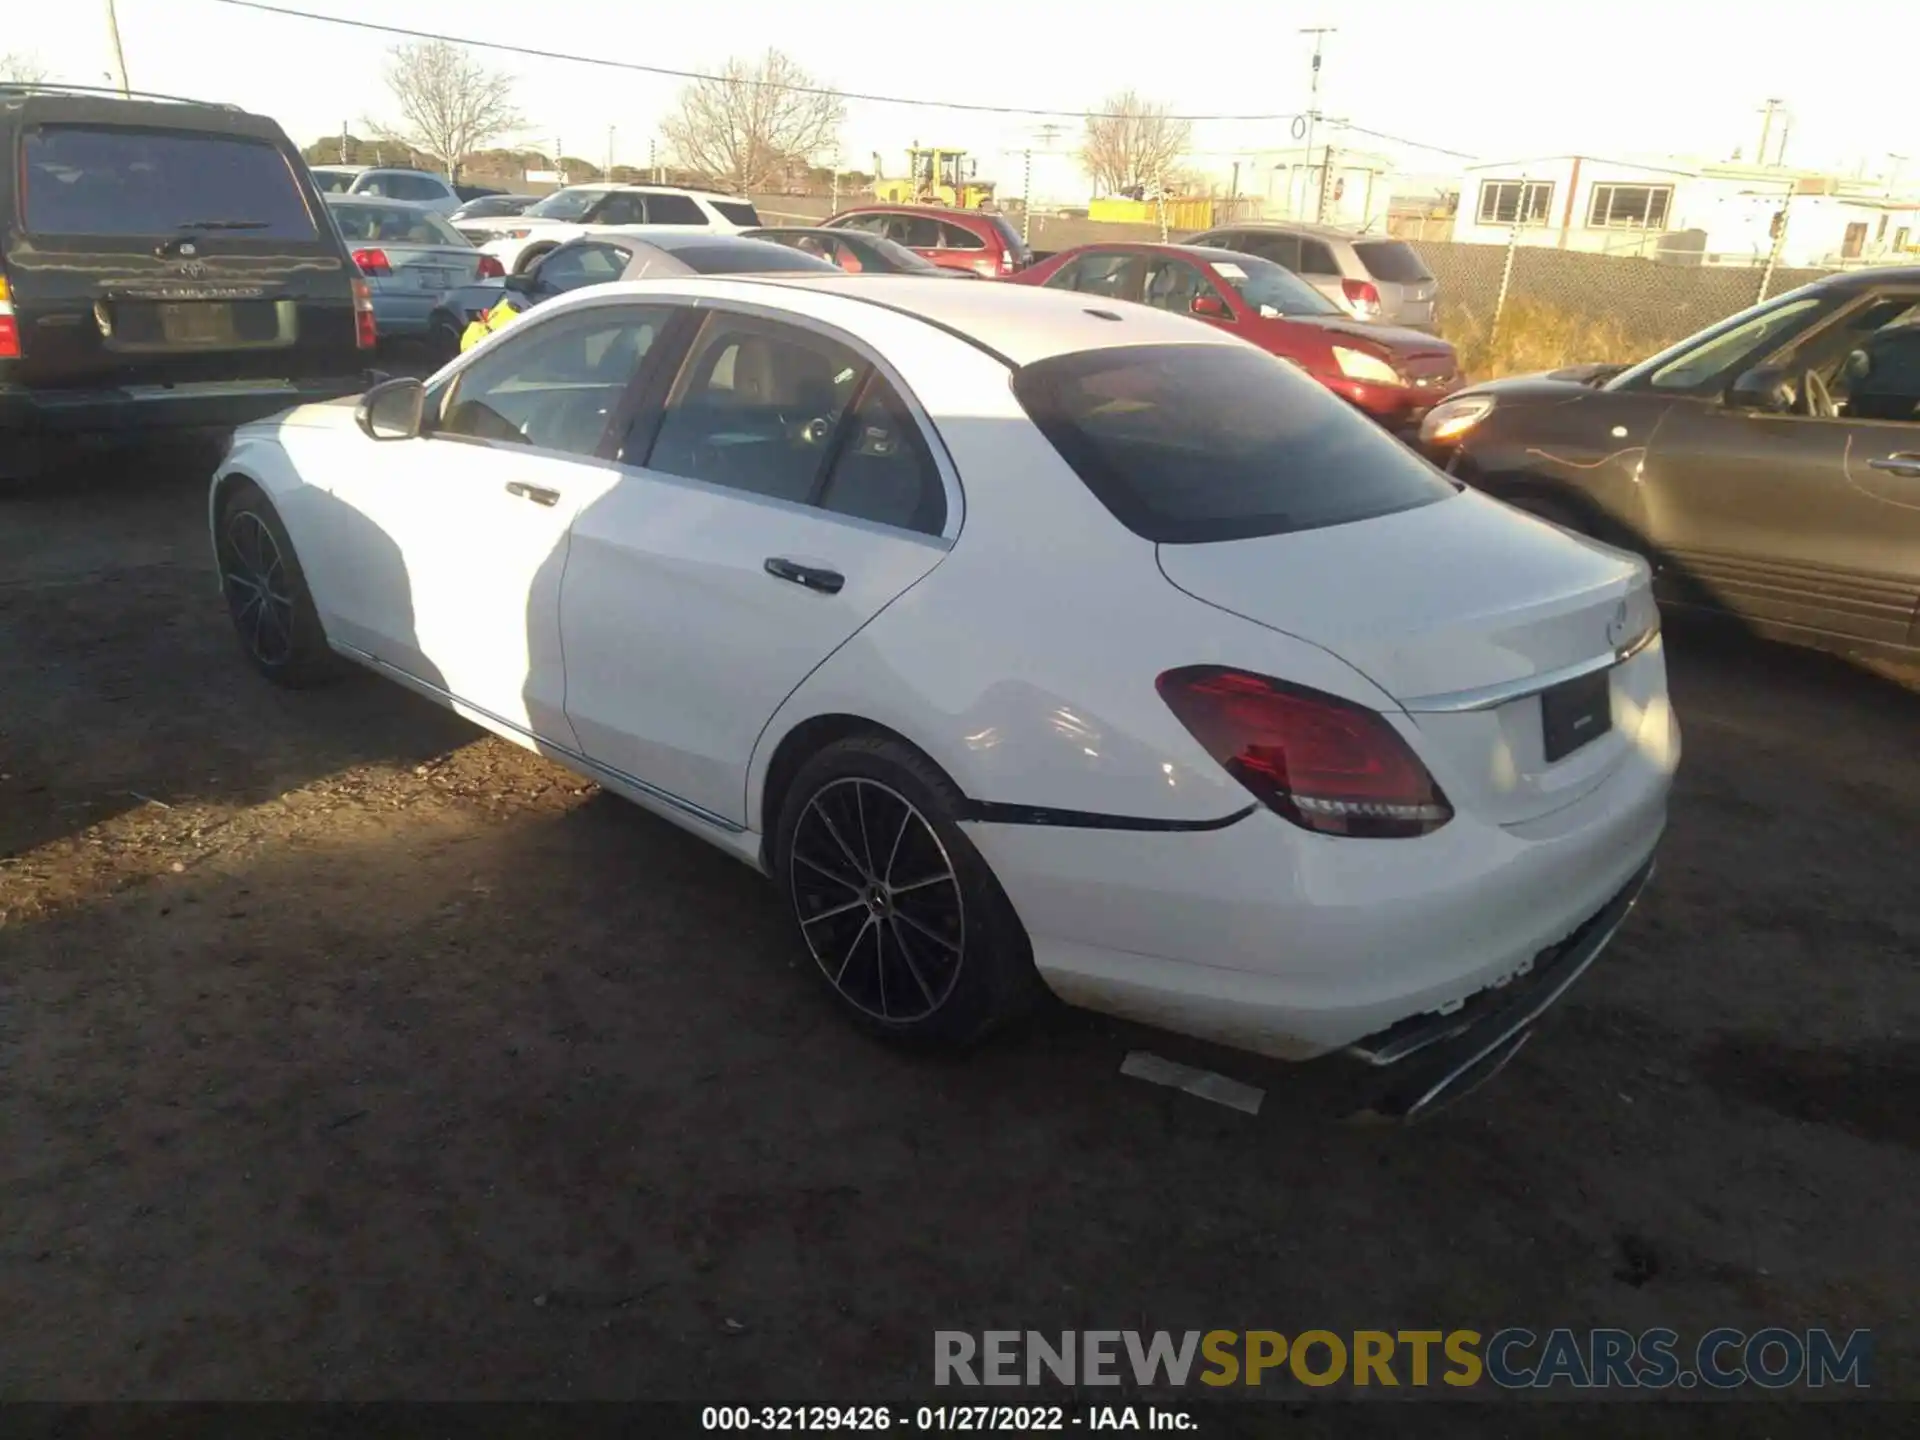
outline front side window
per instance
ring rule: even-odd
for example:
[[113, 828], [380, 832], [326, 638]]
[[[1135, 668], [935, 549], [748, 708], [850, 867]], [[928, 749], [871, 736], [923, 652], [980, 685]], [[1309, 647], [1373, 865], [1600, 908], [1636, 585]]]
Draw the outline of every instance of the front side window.
[[1779, 365], [1793, 375], [1818, 375], [1843, 418], [1901, 422], [1920, 422], [1920, 294], [1886, 293], [1864, 298], [1831, 323], [1820, 326], [1778, 360]]
[[1488, 180], [1480, 183], [1478, 217], [1482, 225], [1543, 225], [1549, 221], [1554, 183], [1511, 180]]
[[441, 402], [440, 420], [431, 433], [557, 451], [584, 457], [595, 455], [613, 413], [670, 315], [666, 307], [607, 307], [545, 323], [530, 320], [457, 374]]
[[630, 258], [630, 252], [605, 244], [595, 243], [566, 246], [550, 253], [538, 266], [537, 276], [540, 287], [549, 292], [562, 293], [589, 285], [611, 282], [620, 278]]
[[1809, 321], [1815, 311], [1832, 302], [1818, 295], [1790, 295], [1754, 308], [1650, 358], [1608, 382], [1608, 389], [1629, 389], [1643, 385], [1662, 390], [1689, 391], [1732, 377], [1738, 371], [1752, 366]]
[[1212, 318], [1231, 318], [1231, 309], [1215, 287], [1191, 263], [1155, 257], [1147, 262], [1142, 293], [1144, 304], [1175, 313], [1192, 314], [1196, 300], [1206, 297], [1216, 304], [1220, 312]]
[[1673, 191], [1672, 186], [1598, 184], [1593, 187], [1588, 214], [1588, 227], [1599, 229], [1665, 229]]
[[1294, 367], [1248, 345], [1208, 344], [1121, 347], [1055, 356], [1020, 369], [1013, 390], [1030, 417], [1070, 467], [1122, 525], [1154, 543], [1202, 543], [1275, 535], [1364, 520], [1440, 501], [1456, 493], [1452, 483], [1386, 432]]
[[645, 466], [652, 470], [798, 504], [811, 501], [843, 417], [865, 378], [867, 364], [845, 346], [795, 327], [717, 315], [708, 322], [685, 367], [661, 421]]
[[24, 229], [37, 235], [170, 236], [190, 231], [229, 232], [237, 239], [316, 240], [319, 234], [288, 159], [271, 143], [236, 136], [117, 127], [52, 124], [27, 128], [20, 144], [20, 173], [24, 183]]
[[580, 222], [608, 192], [604, 189], [570, 188], [557, 191], [529, 207], [524, 213], [530, 218], [549, 219], [566, 222]]
[[646, 222], [646, 212], [642, 197], [632, 193], [616, 192], [607, 195], [591, 210], [587, 217], [589, 222], [596, 225], [611, 226], [637, 225]]

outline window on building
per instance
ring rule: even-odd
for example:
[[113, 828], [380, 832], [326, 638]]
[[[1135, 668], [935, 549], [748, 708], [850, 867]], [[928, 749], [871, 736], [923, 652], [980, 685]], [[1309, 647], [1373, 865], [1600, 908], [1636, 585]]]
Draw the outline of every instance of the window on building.
[[1842, 246], [1842, 258], [1847, 259], [1861, 258], [1866, 239], [1868, 227], [1864, 221], [1847, 224], [1844, 234]]
[[1587, 222], [1589, 228], [1610, 229], [1664, 229], [1667, 225], [1673, 191], [1673, 186], [1598, 184], [1593, 187]]
[[1910, 248], [1910, 227], [1902, 226], [1895, 230], [1892, 248], [1896, 251], [1904, 251]]
[[1550, 217], [1554, 187], [1553, 182], [1490, 180], [1481, 182], [1478, 215], [1479, 223], [1488, 225], [1547, 224]]

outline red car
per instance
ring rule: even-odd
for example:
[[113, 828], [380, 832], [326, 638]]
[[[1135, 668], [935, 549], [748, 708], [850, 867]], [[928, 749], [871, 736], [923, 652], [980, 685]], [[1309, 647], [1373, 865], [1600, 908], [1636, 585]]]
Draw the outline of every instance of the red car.
[[1089, 245], [1061, 253], [1012, 277], [1013, 282], [1069, 289], [1105, 298], [1132, 301], [1183, 313], [1236, 334], [1274, 355], [1296, 362], [1319, 381], [1391, 430], [1415, 428], [1426, 412], [1460, 386], [1456, 353], [1450, 343], [1423, 332], [1353, 320], [1298, 276], [1271, 261], [1236, 252], [1193, 246], [1119, 243]]
[[972, 272], [985, 278], [1006, 278], [1031, 266], [1032, 254], [1017, 229], [1002, 216], [981, 211], [917, 205], [873, 205], [844, 210], [822, 223], [825, 228], [849, 228], [863, 230], [894, 241], [942, 267]]

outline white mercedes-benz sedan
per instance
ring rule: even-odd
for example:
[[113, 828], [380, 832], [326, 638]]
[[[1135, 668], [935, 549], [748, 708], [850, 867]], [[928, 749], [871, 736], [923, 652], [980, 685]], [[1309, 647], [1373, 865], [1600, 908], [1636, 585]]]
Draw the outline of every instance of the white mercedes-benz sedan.
[[828, 276], [666, 279], [595, 287], [542, 307], [422, 382], [404, 379], [242, 428], [213, 479], [210, 522], [225, 596], [250, 663], [270, 680], [301, 687], [357, 661], [659, 814], [772, 876], [822, 980], [851, 1017], [896, 1038], [965, 1042], [1043, 995], [1289, 1059], [1344, 1049], [1390, 1071], [1381, 1106], [1410, 1115], [1498, 1070], [1605, 945], [1650, 874], [1680, 747], [1646, 564], [1463, 489], [1294, 368], [1190, 318], [1061, 290]]

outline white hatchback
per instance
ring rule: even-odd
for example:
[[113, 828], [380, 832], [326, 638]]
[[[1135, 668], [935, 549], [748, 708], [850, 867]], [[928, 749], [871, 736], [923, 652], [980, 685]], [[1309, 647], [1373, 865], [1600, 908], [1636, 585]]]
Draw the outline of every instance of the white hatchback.
[[436, 374], [243, 427], [214, 479], [210, 517], [223, 586], [249, 659], [269, 679], [307, 685], [356, 660], [629, 798], [773, 876], [818, 975], [850, 1015], [894, 1037], [967, 1041], [1041, 994], [1292, 1059], [1344, 1048], [1392, 1071], [1382, 1108], [1411, 1114], [1497, 1070], [1606, 943], [1650, 872], [1680, 747], [1646, 564], [1464, 490], [1284, 362], [1181, 316], [1039, 288], [824, 276], [673, 279], [601, 286], [545, 305]]

